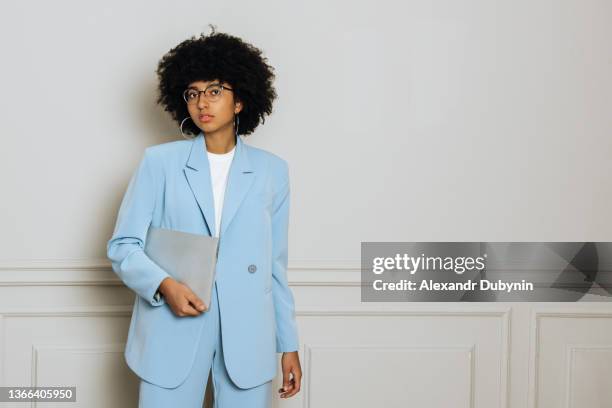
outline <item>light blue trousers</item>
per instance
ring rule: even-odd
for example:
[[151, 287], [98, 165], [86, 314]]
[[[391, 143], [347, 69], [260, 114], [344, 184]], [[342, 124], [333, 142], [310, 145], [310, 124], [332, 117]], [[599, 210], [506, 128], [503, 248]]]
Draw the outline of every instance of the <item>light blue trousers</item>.
[[[202, 316], [205, 320], [193, 366], [186, 380], [175, 388], [164, 388], [147, 382], [141, 379], [139, 390], [139, 408], [202, 408], [209, 373], [212, 364], [212, 381], [214, 393], [214, 408], [270, 408], [272, 404], [272, 380], [258, 386], [247, 389], [241, 389], [234, 384], [227, 373], [224, 361], [221, 338], [220, 319], [217, 289], [215, 282], [209, 308]], [[182, 318], [192, 318], [187, 316]]]

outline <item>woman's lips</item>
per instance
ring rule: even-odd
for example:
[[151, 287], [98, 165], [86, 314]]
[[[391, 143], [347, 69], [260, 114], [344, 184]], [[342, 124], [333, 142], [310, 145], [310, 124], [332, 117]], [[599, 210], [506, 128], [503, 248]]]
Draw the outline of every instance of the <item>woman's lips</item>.
[[199, 120], [202, 122], [208, 122], [212, 120], [213, 116], [211, 115], [199, 115]]

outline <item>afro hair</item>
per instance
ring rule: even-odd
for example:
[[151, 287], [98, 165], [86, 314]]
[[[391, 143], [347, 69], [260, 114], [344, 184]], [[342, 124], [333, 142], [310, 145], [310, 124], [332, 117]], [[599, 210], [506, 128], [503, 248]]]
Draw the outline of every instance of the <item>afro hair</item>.
[[[201, 33], [199, 38], [193, 36], [174, 47], [161, 58], [156, 71], [159, 81], [157, 102], [179, 125], [189, 114], [183, 95], [184, 90], [194, 81], [209, 81], [216, 80], [229, 83], [233, 90], [234, 100], [243, 102], [243, 107], [239, 115], [239, 123], [238, 134], [246, 135], [251, 134], [260, 123], [265, 123], [265, 115], [272, 114], [272, 105], [277, 95], [273, 85], [274, 69], [268, 65], [260, 50], [238, 38], [224, 33], [215, 33], [215, 26], [209, 25], [213, 31], [207, 36]], [[183, 126], [183, 133], [195, 136], [202, 131], [189, 119]]]

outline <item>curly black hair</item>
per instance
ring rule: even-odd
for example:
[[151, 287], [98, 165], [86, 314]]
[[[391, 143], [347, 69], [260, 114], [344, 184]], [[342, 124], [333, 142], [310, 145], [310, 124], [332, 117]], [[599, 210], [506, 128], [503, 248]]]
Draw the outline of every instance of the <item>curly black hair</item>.
[[[188, 109], [182, 95], [189, 84], [195, 81], [209, 81], [216, 80], [229, 83], [233, 90], [235, 100], [243, 102], [243, 107], [239, 115], [239, 125], [238, 134], [247, 135], [253, 132], [260, 122], [265, 124], [265, 115], [272, 114], [272, 105], [277, 96], [273, 83], [274, 77], [274, 68], [267, 64], [267, 60], [259, 49], [237, 37], [224, 33], [215, 32], [215, 26], [209, 25], [213, 31], [207, 36], [201, 33], [199, 38], [192, 36], [167, 52], [160, 60], [156, 71], [159, 80], [157, 101], [172, 117], [179, 125], [184, 118], [189, 117]], [[183, 133], [194, 136], [202, 131], [190, 119], [183, 124]]]

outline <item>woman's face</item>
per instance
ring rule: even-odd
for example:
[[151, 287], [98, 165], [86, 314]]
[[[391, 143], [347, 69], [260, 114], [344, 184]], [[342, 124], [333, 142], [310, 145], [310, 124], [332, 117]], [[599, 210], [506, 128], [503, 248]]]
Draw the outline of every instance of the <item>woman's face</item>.
[[[242, 103], [235, 100], [233, 91], [223, 88], [220, 93], [212, 92], [217, 95], [217, 100], [211, 101], [202, 93], [191, 102], [187, 104], [188, 110], [192, 120], [205, 134], [209, 135], [216, 132], [222, 134], [226, 132], [230, 135], [235, 134], [234, 125], [234, 115], [238, 113], [242, 110]], [[212, 84], [220, 84], [231, 89], [234, 89], [229, 83], [216, 80], [210, 81], [195, 81], [189, 84], [187, 88], [203, 91]]]

